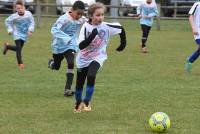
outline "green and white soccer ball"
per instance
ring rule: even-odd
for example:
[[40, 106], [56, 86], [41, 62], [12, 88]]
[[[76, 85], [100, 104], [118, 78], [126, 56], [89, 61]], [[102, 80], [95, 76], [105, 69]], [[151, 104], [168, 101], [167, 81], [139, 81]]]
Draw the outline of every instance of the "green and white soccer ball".
[[170, 128], [170, 119], [167, 114], [166, 114], [162, 112], [157, 112], [153, 114], [152, 114], [149, 120], [149, 124], [152, 130], [156, 132], [164, 132]]

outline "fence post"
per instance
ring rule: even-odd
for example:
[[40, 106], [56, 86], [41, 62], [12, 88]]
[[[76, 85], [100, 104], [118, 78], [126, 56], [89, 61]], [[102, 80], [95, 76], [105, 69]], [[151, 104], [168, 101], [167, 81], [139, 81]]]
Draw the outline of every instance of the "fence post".
[[36, 2], [36, 11], [37, 23], [37, 27], [40, 28], [41, 28], [41, 8], [40, 1], [38, 0]]
[[158, 12], [158, 16], [156, 18], [157, 30], [160, 31], [160, 23], [161, 9], [161, 4], [159, 3], [157, 3]]
[[175, 1], [174, 4], [174, 18], [178, 17], [177, 16], [177, 1]]
[[[114, 8], [114, 7], [110, 9], [111, 18], [112, 17], [118, 17], [118, 8]], [[119, 6], [119, 0], [111, 0], [111, 6]], [[116, 21], [116, 19], [113, 20]]]

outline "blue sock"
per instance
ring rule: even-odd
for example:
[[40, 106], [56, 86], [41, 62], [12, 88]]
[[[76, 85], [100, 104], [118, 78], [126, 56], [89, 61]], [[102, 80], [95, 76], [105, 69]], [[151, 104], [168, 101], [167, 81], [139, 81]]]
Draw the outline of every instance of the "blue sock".
[[76, 89], [75, 94], [75, 98], [77, 103], [81, 103], [82, 101], [82, 93], [83, 89]]
[[91, 100], [94, 90], [94, 86], [88, 86], [87, 84], [86, 89], [86, 94], [84, 100], [84, 102], [87, 106], [88, 104]]
[[200, 54], [200, 50], [199, 49], [193, 53], [189, 58], [190, 59], [188, 59], [190, 63], [192, 63], [198, 58]]

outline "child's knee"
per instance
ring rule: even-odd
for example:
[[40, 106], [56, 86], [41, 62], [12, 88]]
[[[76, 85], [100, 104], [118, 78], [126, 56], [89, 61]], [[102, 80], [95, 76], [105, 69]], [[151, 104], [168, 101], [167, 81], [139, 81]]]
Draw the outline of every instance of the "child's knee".
[[69, 62], [68, 65], [68, 69], [74, 69], [74, 62]]

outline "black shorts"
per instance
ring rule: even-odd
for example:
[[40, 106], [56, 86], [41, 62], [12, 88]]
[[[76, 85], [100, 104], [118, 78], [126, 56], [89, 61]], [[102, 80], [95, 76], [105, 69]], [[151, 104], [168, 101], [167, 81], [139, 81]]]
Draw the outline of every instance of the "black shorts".
[[54, 63], [54, 67], [57, 71], [60, 67], [61, 63], [64, 58], [66, 59], [68, 66], [68, 68], [73, 69], [74, 67], [74, 60], [76, 53], [76, 51], [71, 49], [68, 50], [62, 53], [58, 54], [53, 54]]

